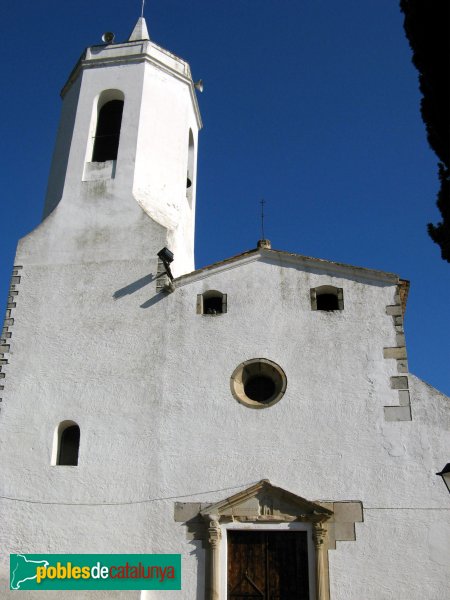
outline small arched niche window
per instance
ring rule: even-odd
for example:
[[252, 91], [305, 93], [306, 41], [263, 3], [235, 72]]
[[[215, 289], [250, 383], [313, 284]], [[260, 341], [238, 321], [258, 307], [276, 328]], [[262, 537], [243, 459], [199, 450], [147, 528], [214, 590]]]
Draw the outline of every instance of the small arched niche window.
[[310, 289], [311, 303], [311, 310], [327, 311], [327, 312], [343, 310], [344, 309], [343, 296], [343, 289], [332, 286], [318, 286], [320, 287]]
[[189, 132], [188, 151], [187, 178], [186, 185], [186, 195], [190, 204], [192, 200], [192, 191], [194, 175], [194, 160], [195, 156], [194, 141], [192, 130], [190, 128]]
[[118, 90], [108, 90], [107, 92], [103, 92], [99, 99], [97, 123], [95, 133], [92, 158], [92, 162], [104, 162], [117, 159], [120, 136], [124, 100], [123, 93]]
[[55, 465], [78, 466], [78, 459], [80, 440], [80, 427], [73, 421], [63, 421], [58, 426], [55, 432], [55, 436], [52, 457], [52, 464]]
[[222, 292], [215, 290], [210, 290], [197, 296], [197, 314], [210, 315], [215, 315], [227, 313], [227, 294], [223, 294]]

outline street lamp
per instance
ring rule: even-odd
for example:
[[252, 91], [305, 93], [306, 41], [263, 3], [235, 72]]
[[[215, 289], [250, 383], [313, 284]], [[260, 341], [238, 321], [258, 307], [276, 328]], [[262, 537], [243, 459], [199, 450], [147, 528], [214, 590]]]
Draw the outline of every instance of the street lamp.
[[173, 282], [173, 276], [171, 272], [170, 265], [173, 261], [174, 260], [174, 256], [172, 252], [166, 247], [163, 247], [157, 254], [157, 255], [163, 263], [166, 273], [170, 279], [171, 282]]
[[447, 463], [441, 472], [435, 474], [441, 476], [449, 492], [450, 492], [450, 463]]

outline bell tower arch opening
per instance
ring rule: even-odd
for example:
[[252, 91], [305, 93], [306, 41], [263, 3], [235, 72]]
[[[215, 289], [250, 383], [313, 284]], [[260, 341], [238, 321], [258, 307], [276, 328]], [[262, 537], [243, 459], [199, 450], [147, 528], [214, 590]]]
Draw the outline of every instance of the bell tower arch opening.
[[195, 152], [194, 140], [193, 136], [192, 129], [189, 129], [188, 154], [187, 176], [186, 189], [186, 196], [188, 200], [190, 206], [192, 206], [192, 202], [194, 181]]
[[92, 162], [104, 162], [108, 160], [116, 160], [118, 152], [121, 125], [123, 109], [124, 104], [123, 100], [110, 100], [102, 106], [99, 112], [94, 143]]
[[88, 144], [86, 155], [86, 162], [98, 162], [100, 163], [117, 159], [118, 154], [123, 113], [125, 97], [124, 93], [118, 89], [108, 89], [100, 93], [94, 101], [92, 113]]

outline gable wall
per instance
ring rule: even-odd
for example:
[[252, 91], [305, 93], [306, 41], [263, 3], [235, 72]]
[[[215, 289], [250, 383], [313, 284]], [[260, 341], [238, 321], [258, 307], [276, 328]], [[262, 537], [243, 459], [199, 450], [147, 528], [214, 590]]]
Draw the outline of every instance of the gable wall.
[[[362, 500], [365, 522], [357, 526], [357, 540], [330, 551], [330, 577], [333, 599], [380, 598], [376, 586], [369, 592], [367, 586], [387, 567], [386, 586], [393, 591], [399, 584], [398, 574], [386, 566], [394, 555], [407, 598], [424, 597], [405, 590], [418, 588], [425, 572], [434, 589], [444, 589], [443, 569], [439, 561], [446, 544], [441, 532], [446, 496], [434, 473], [443, 466], [446, 447], [445, 425], [439, 420], [443, 399], [420, 385], [420, 411], [413, 398], [413, 422], [385, 422], [383, 406], [398, 404], [397, 392], [390, 387], [390, 377], [396, 374], [396, 362], [383, 358], [383, 348], [395, 345], [396, 332], [385, 306], [395, 304], [396, 285], [341, 277], [257, 260], [207, 274], [202, 280], [183, 279], [173, 294], [156, 294], [156, 281], [137, 284], [148, 273], [143, 262], [107, 261], [101, 264], [68, 265], [36, 275], [36, 267], [23, 268], [2, 411], [2, 455], [7, 466], [5, 496], [54, 502], [47, 506], [2, 500], [3, 546], [12, 552], [184, 552], [184, 598], [203, 598], [204, 549], [201, 542], [188, 539], [185, 525], [174, 522], [174, 497], [211, 503], [262, 478], [311, 500]], [[239, 363], [254, 357], [266, 357], [282, 366], [288, 381], [285, 396], [273, 407], [256, 411], [239, 404], [230, 393], [230, 376]], [[51, 467], [50, 459], [54, 428], [62, 419], [72, 419], [82, 427], [79, 467]], [[344, 311], [332, 313], [311, 311], [309, 288], [330, 283], [344, 289]], [[228, 313], [216, 317], [196, 314], [196, 296], [210, 288], [228, 294]], [[416, 573], [410, 573], [411, 551], [425, 557]], [[352, 569], [365, 575], [347, 587], [348, 574]], [[389, 538], [390, 554], [386, 556], [383, 536]], [[76, 502], [82, 506], [59, 506], [61, 502]], [[42, 299], [52, 297], [51, 308]]]

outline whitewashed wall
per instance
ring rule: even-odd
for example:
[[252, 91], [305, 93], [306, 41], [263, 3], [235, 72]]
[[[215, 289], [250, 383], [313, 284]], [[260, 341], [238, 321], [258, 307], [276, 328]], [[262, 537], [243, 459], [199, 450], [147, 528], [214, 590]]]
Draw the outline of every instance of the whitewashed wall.
[[[218, 269], [182, 278], [173, 295], [156, 294], [154, 282], [121, 297], [122, 291], [149, 273], [142, 263], [114, 261], [53, 267], [23, 266], [2, 413], [2, 455], [5, 466], [5, 495], [49, 502], [124, 503], [116, 506], [63, 506], [2, 502], [2, 546], [12, 552], [183, 552], [183, 592], [164, 594], [165, 598], [203, 598], [203, 548], [186, 539], [186, 527], [174, 521], [174, 499], [160, 500], [182, 495], [182, 501], [217, 501], [240, 488], [264, 478], [310, 500], [361, 500], [364, 507], [364, 523], [357, 524], [355, 542], [339, 542], [336, 550], [329, 551], [332, 599], [444, 598], [448, 580], [442, 562], [448, 559], [449, 497], [436, 472], [443, 466], [450, 451], [445, 417], [448, 423], [448, 399], [412, 377], [412, 422], [385, 422], [383, 406], [398, 403], [397, 392], [389, 387], [389, 377], [395, 373], [395, 361], [383, 359], [383, 347], [394, 345], [395, 331], [385, 306], [392, 304], [396, 286], [388, 282], [366, 280], [358, 275], [339, 277], [339, 268], [330, 266], [329, 273], [282, 263], [276, 253], [256, 254]], [[230, 375], [240, 362], [261, 356], [277, 362], [287, 374], [288, 386], [283, 400], [268, 409], [252, 410], [236, 402], [230, 391]], [[76, 420], [81, 429], [79, 467], [49, 466], [54, 429], [64, 419]], [[311, 311], [309, 289], [323, 283], [343, 287], [345, 310], [332, 313]], [[196, 296], [209, 288], [228, 293], [228, 313], [217, 316], [196, 315]], [[133, 504], [146, 498], [156, 501]]]
[[[200, 542], [188, 539], [185, 525], [174, 520], [175, 501], [216, 502], [263, 478], [309, 500], [362, 501], [365, 521], [356, 525], [356, 542], [339, 542], [329, 555], [332, 600], [440, 600], [448, 595], [450, 497], [436, 474], [450, 458], [448, 399], [410, 375], [412, 421], [385, 421], [384, 407], [398, 405], [398, 392], [390, 387], [390, 377], [398, 374], [395, 360], [383, 358], [383, 349], [397, 346], [395, 325], [385, 306], [396, 304], [397, 277], [264, 250], [180, 278], [172, 295], [156, 292], [157, 251], [167, 244], [175, 253], [174, 273], [183, 274], [193, 267], [195, 177], [191, 207], [185, 194], [189, 128], [196, 144], [200, 122], [187, 64], [149, 42], [88, 50], [85, 67], [65, 89], [62, 120], [50, 179], [45, 221], [19, 243], [15, 264], [22, 267], [12, 317], [0, 420], [1, 491], [0, 508], [0, 598], [7, 597], [8, 553], [183, 553], [183, 591], [146, 594], [142, 598], [204, 599], [205, 551]], [[115, 178], [84, 182], [94, 100], [103, 89], [121, 89], [126, 98]], [[280, 402], [269, 408], [255, 411], [237, 403], [230, 391], [230, 375], [241, 362], [260, 357], [277, 362], [287, 374], [287, 391]], [[74, 420], [81, 428], [79, 466], [50, 466], [55, 428], [63, 420]], [[311, 310], [310, 287], [333, 285], [344, 289], [344, 310], [330, 313]], [[216, 317], [196, 314], [197, 295], [213, 288], [228, 295], [228, 313]], [[48, 598], [139, 598], [140, 593], [55, 593]], [[138, 52], [149, 54], [145, 60], [126, 62]], [[22, 598], [45, 597], [23, 592]]]

